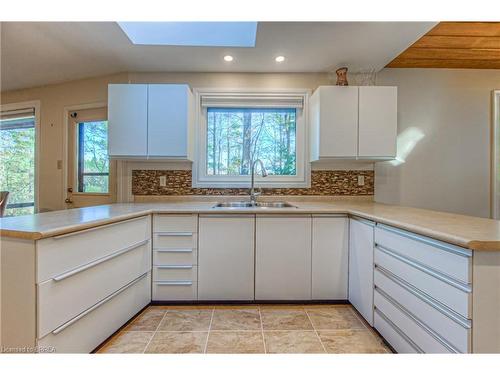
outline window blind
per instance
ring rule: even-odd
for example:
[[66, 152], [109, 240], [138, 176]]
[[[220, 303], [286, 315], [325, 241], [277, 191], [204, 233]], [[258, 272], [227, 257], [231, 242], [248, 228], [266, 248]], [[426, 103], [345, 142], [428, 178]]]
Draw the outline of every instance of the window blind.
[[296, 108], [298, 109], [303, 108], [304, 102], [304, 97], [299, 95], [268, 95], [258, 94], [254, 95], [250, 94], [240, 95], [227, 95], [207, 94], [201, 96], [201, 107], [235, 108], [233, 107], [242, 108], [248, 107], [257, 108]]
[[35, 127], [34, 121], [35, 109], [33, 108], [27, 108], [23, 109], [8, 111], [0, 111], [0, 130], [4, 130]]

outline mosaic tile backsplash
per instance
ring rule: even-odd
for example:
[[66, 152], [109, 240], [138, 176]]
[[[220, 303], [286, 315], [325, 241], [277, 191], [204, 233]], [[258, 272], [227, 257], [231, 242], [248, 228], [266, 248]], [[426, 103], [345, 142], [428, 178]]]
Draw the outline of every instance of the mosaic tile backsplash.
[[[374, 195], [374, 171], [368, 170], [360, 171], [356, 170], [348, 171], [340, 170], [334, 171], [319, 170], [311, 172], [311, 188], [262, 188], [262, 195], [318, 195], [327, 196], [370, 195]], [[133, 195], [243, 195], [248, 195], [248, 188], [192, 188], [192, 175], [190, 170], [132, 170], [132, 191]], [[360, 175], [364, 176], [365, 182], [364, 186], [358, 186], [357, 177]], [[159, 181], [160, 176], [166, 176], [166, 186], [160, 186]]]

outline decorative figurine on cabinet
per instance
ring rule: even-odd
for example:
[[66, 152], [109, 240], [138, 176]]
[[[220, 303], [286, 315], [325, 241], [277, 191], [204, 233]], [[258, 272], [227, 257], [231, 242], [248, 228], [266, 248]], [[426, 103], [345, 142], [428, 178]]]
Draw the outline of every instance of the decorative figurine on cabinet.
[[348, 86], [347, 75], [348, 68], [347, 67], [343, 67], [336, 70], [337, 78], [336, 85], [341, 86]]

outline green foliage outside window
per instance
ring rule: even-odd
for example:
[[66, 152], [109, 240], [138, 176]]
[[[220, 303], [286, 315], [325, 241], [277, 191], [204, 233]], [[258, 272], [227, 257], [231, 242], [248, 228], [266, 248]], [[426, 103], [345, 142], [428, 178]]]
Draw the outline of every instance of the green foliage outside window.
[[89, 193], [109, 193], [109, 169], [108, 146], [108, 125], [107, 121], [93, 121], [91, 122], [82, 122], [78, 124], [78, 191]]
[[35, 139], [34, 116], [29, 118], [1, 120], [0, 133], [0, 191], [9, 191], [8, 205], [26, 205], [26, 207], [21, 207], [7, 208], [5, 212], [5, 216], [13, 216], [30, 214], [34, 213], [35, 186]]
[[289, 108], [282, 109], [248, 108], [208, 108], [207, 113], [207, 175], [215, 175], [236, 176], [249, 174], [251, 161], [260, 158], [263, 162], [269, 175], [296, 175], [296, 110]]

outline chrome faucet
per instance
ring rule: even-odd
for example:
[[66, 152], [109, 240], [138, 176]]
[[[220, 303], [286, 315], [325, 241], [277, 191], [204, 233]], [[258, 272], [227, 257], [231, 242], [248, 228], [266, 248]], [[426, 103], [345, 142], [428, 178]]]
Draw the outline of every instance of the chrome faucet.
[[260, 192], [256, 192], [254, 186], [254, 184], [255, 166], [257, 162], [260, 164], [262, 177], [267, 177], [268, 175], [263, 163], [260, 159], [257, 159], [251, 163], [251, 167], [250, 171], [251, 177], [250, 198], [250, 201], [252, 205], [256, 205], [257, 196], [261, 194]]

